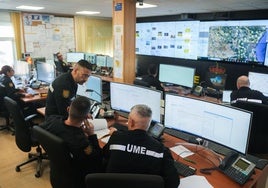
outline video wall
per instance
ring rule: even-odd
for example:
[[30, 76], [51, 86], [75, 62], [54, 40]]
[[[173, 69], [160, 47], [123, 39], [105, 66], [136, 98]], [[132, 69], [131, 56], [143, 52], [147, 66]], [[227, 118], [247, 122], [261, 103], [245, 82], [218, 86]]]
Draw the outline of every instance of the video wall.
[[245, 20], [241, 21], [190, 21], [156, 22], [136, 23], [136, 54], [143, 55], [170, 57], [197, 60], [197, 59], [247, 63], [252, 63], [252, 62], [268, 66], [268, 50], [267, 46], [268, 38], [267, 34], [268, 32], [268, 20]]

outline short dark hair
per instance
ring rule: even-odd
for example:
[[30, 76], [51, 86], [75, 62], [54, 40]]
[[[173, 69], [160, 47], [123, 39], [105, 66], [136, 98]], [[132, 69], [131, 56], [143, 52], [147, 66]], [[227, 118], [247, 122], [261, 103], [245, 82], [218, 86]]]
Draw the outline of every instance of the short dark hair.
[[77, 64], [82, 67], [86, 68], [92, 71], [92, 64], [86, 60], [81, 59], [81, 60], [78, 61]]
[[4, 65], [1, 69], [0, 74], [3, 74], [7, 76], [7, 72], [9, 72], [14, 69], [12, 67], [8, 65]]
[[148, 73], [149, 75], [153, 75], [157, 73], [158, 69], [158, 66], [155, 64], [150, 64], [148, 68]]
[[87, 117], [88, 113], [90, 113], [90, 109], [91, 105], [90, 101], [87, 97], [81, 96], [79, 96], [72, 101], [69, 112], [69, 116], [74, 119], [77, 119], [82, 120]]

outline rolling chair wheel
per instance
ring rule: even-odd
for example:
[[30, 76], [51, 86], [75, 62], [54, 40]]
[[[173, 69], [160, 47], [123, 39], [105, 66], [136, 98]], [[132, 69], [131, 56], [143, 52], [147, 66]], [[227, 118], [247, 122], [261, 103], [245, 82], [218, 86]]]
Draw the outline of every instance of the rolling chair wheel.
[[36, 178], [39, 178], [41, 176], [40, 172], [37, 172], [35, 175]]
[[17, 167], [15, 168], [16, 172], [20, 172], [20, 167]]

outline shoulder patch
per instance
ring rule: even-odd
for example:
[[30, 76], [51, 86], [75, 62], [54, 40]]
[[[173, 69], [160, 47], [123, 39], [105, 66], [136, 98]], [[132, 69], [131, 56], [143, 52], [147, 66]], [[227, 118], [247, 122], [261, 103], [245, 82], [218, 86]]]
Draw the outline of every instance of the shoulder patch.
[[70, 91], [68, 90], [63, 90], [62, 96], [65, 98], [68, 98], [70, 94]]
[[11, 81], [9, 84], [9, 87], [13, 87], [13, 83]]
[[86, 155], [90, 155], [92, 152], [92, 147], [91, 146], [87, 146], [84, 150], [84, 151]]

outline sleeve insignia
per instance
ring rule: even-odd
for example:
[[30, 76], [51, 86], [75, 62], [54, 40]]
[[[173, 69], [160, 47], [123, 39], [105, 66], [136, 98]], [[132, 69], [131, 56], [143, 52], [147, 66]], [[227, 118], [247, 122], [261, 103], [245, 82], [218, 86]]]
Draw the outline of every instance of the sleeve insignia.
[[70, 94], [70, 91], [68, 90], [63, 90], [62, 96], [65, 98], [68, 98]]
[[13, 83], [11, 81], [9, 84], [9, 87], [13, 87]]
[[92, 152], [92, 147], [91, 146], [87, 146], [84, 150], [84, 151], [86, 155], [90, 155]]

